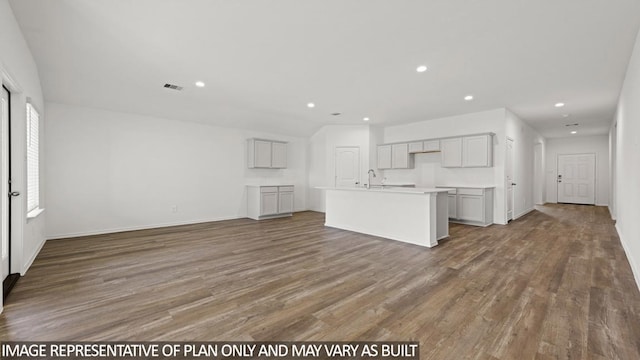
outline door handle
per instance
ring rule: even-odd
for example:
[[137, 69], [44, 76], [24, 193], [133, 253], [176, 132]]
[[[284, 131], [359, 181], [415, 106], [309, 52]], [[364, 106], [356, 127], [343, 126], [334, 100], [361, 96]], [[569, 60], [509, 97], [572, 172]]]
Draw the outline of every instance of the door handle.
[[9, 191], [8, 196], [12, 197], [16, 197], [20, 195], [20, 192], [14, 191], [15, 192], [10, 192]]
[[515, 183], [510, 184], [513, 186], [514, 186], [518, 185]]

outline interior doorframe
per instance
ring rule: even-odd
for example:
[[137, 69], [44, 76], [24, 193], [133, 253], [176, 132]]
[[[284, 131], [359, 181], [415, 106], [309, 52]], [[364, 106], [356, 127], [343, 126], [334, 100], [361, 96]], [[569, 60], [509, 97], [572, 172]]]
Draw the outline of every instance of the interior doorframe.
[[[509, 220], [508, 211], [509, 202], [508, 195], [508, 187], [511, 186], [508, 182], [506, 176], [506, 167], [510, 165], [512, 176], [511, 182], [513, 183], [516, 171], [514, 164], [515, 164], [514, 158], [515, 152], [515, 139], [507, 135], [505, 145], [505, 172], [504, 176], [505, 192], [505, 224], [507, 224], [511, 221], [516, 219], [515, 208], [515, 201], [516, 197], [515, 194], [516, 188], [512, 185], [512, 196], [511, 200], [512, 212], [512, 216]], [[511, 163], [507, 164], [508, 157], [507, 155], [509, 150], [507, 144], [510, 140], [513, 144], [512, 148], [511, 159]]]
[[[26, 151], [20, 147], [25, 145], [25, 138], [18, 135], [24, 133], [25, 127], [24, 121], [17, 121], [17, 119], [26, 118], [26, 106], [22, 107], [27, 101], [22, 87], [16, 79], [0, 64], [0, 85], [6, 87], [10, 93], [10, 103], [12, 120], [9, 127], [10, 139], [10, 151], [11, 155], [9, 160], [12, 185], [12, 191], [16, 191], [25, 194], [23, 187], [26, 182], [26, 169], [24, 165], [20, 160]], [[25, 204], [23, 195], [13, 199], [10, 203], [11, 218], [9, 222], [9, 226], [11, 231], [9, 240], [10, 262], [9, 274], [14, 274], [23, 275], [22, 262], [25, 212], [24, 213]], [[2, 287], [0, 287], [0, 312], [2, 311], [3, 299], [4, 295]]]

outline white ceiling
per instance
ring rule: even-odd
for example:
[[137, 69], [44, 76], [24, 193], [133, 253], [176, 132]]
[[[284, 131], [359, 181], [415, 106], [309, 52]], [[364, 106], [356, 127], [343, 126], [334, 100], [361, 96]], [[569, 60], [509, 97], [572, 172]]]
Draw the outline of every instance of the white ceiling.
[[[640, 0], [331, 0], [46, 0], [11, 0], [12, 7], [38, 65], [45, 100], [169, 118], [307, 136], [324, 124], [363, 124], [362, 117], [371, 117], [371, 124], [398, 124], [503, 107], [509, 108], [547, 137], [569, 136], [566, 123], [579, 123], [579, 135], [606, 133], [612, 119], [631, 51], [640, 23]], [[162, 88], [166, 82], [184, 86], [182, 93]], [[425, 74], [414, 71], [422, 63], [430, 68]], [[476, 96], [472, 103], [462, 100], [467, 93]], [[194, 86], [197, 79], [207, 84], [201, 89]], [[553, 106], [559, 101], [567, 104], [562, 110]], [[315, 102], [316, 108], [309, 109], [306, 102]], [[339, 118], [329, 115], [341, 111]]]

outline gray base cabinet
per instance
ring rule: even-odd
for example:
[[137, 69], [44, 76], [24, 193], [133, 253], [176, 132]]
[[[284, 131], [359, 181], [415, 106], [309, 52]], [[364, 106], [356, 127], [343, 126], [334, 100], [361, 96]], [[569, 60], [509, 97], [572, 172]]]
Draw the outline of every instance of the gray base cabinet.
[[292, 216], [294, 205], [294, 186], [290, 185], [284, 185], [282, 186], [247, 186], [247, 217], [256, 220], [279, 217]]
[[465, 224], [479, 226], [487, 226], [493, 224], [493, 200], [494, 188], [480, 188], [460, 187], [453, 190], [449, 191], [449, 217], [450, 221]]

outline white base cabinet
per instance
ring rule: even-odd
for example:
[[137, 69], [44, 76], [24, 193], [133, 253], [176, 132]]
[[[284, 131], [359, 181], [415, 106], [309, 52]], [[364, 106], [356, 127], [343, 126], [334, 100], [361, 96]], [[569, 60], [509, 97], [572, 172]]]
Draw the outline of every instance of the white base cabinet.
[[453, 222], [479, 226], [490, 226], [493, 222], [493, 198], [494, 188], [484, 188], [459, 187], [454, 190], [449, 191], [449, 220]]
[[257, 186], [249, 185], [247, 188], [247, 216], [252, 219], [257, 220], [279, 217], [292, 216], [294, 205], [294, 186], [290, 185], [268, 186]]

